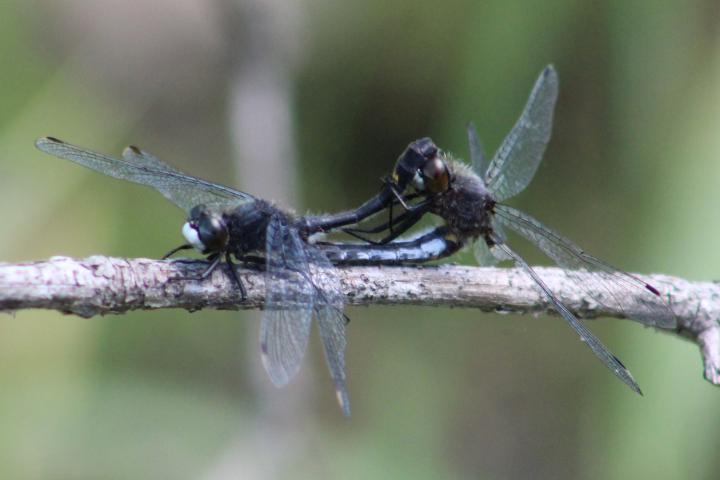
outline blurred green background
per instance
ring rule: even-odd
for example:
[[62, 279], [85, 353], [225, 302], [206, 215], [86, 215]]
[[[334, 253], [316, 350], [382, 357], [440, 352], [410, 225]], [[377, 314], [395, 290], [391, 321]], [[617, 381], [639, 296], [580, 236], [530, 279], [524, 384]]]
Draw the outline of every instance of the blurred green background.
[[[35, 151], [34, 138], [50, 134], [109, 154], [135, 143], [186, 171], [295, 206], [300, 212], [352, 208], [378, 190], [379, 180], [410, 141], [428, 135], [440, 146], [466, 158], [465, 123], [474, 120], [490, 154], [513, 124], [540, 69], [553, 62], [562, 80], [552, 143], [530, 188], [512, 202], [570, 237], [591, 252], [630, 271], [666, 273], [699, 280], [718, 278], [720, 113], [720, 4], [715, 1], [598, 2], [561, 0], [543, 2], [405, 1], [334, 2], [277, 0], [23, 1], [0, 1], [0, 218], [0, 261], [37, 260], [56, 255], [159, 256], [181, 242], [182, 213], [151, 190], [112, 180]], [[592, 321], [592, 328], [630, 368], [646, 394], [639, 398], [609, 374], [559, 318], [496, 316], [461, 310], [374, 307], [350, 310], [348, 369], [353, 419], [345, 422], [337, 408], [316, 338], [299, 378], [286, 389], [274, 390], [258, 364], [257, 313], [160, 311], [87, 319], [29, 310], [0, 317], [0, 479], [298, 478], [486, 479], [527, 478], [719, 478], [720, 392], [703, 380], [696, 346], [625, 321]], [[544, 262], [538, 254], [521, 247], [533, 263]], [[464, 253], [453, 260], [473, 263]]]

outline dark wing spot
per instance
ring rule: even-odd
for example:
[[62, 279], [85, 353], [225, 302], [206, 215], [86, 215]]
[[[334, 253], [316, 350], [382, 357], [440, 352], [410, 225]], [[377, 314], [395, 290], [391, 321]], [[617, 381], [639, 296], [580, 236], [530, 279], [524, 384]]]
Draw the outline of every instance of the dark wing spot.
[[658, 296], [660, 296], [661, 295], [659, 291], [655, 288], [652, 286], [648, 284], [645, 284], [645, 288], [655, 295]]

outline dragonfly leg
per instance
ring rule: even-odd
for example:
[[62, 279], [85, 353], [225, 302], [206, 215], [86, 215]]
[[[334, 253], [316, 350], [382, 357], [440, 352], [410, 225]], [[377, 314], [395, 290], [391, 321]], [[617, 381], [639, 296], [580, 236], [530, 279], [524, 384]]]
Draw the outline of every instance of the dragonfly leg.
[[426, 202], [429, 202], [429, 198], [415, 205], [411, 205], [407, 203], [407, 201], [416, 199], [422, 195], [416, 192], [404, 196], [392, 185], [390, 185], [390, 190], [395, 198], [391, 206], [396, 202], [400, 204], [406, 211], [412, 211], [418, 206]]
[[194, 248], [192, 245], [188, 244], [184, 244], [173, 249], [160, 258], [164, 260], [170, 257], [176, 253], [183, 250], [193, 249]]
[[402, 214], [386, 222], [373, 227], [365, 228], [357, 228], [347, 227], [342, 229], [343, 232], [351, 234], [353, 233], [368, 234], [377, 234], [389, 229], [391, 232], [393, 229], [392, 221], [401, 222], [412, 213], [407, 211]]
[[[388, 183], [388, 187], [395, 198], [390, 204], [388, 210], [388, 222], [385, 224], [392, 234], [394, 230], [395, 219], [394, 216], [394, 207], [397, 202], [405, 209], [405, 213], [411, 212], [414, 207], [407, 204], [407, 201], [415, 198], [420, 195], [416, 193], [410, 194], [404, 197], [395, 187], [393, 183]], [[404, 217], [403, 213], [399, 218]]]
[[[388, 222], [367, 230], [355, 229], [343, 229], [344, 232], [367, 243], [378, 245], [386, 244], [392, 241], [404, 233], [417, 223], [420, 219], [429, 209], [430, 201], [426, 200], [412, 207], [397, 218], [398, 223], [395, 226]], [[379, 240], [372, 240], [360, 234], [368, 233], [379, 233], [386, 230], [390, 230], [389, 234]]]
[[208, 267], [197, 279], [202, 280], [206, 279], [217, 267], [221, 261], [221, 257], [219, 253], [214, 253], [207, 258], [208, 261], [211, 261], [211, 263]]
[[239, 287], [241, 295], [241, 300], [244, 302], [247, 298], [247, 293], [244, 285], [238, 275], [236, 268], [236, 266], [232, 260], [230, 254], [226, 252], [225, 259], [228, 264], [231, 276], [235, 284]]
[[221, 260], [220, 253], [214, 253], [207, 257], [207, 260], [211, 262], [209, 266], [198, 276], [183, 276], [175, 277], [169, 280], [176, 281], [181, 281], [179, 280], [188, 281], [200, 281], [205, 279], [216, 269], [219, 264]]

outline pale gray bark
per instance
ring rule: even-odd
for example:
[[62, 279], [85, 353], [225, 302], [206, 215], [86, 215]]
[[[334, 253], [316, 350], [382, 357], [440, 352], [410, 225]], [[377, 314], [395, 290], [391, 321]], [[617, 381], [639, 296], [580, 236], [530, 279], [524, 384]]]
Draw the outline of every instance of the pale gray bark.
[[[0, 265], [0, 313], [32, 308], [50, 309], [90, 317], [98, 314], [119, 313], [140, 309], [181, 308], [193, 311], [204, 308], [225, 309], [257, 309], [262, 307], [264, 295], [263, 271], [242, 269], [238, 271], [249, 295], [243, 303], [224, 265], [203, 281], [188, 279], [198, 277], [209, 264], [198, 260], [171, 260], [129, 259], [94, 256], [80, 260], [57, 256], [47, 261]], [[337, 268], [348, 305], [418, 305], [475, 308], [488, 312], [555, 313], [526, 275], [520, 270], [508, 268], [488, 268], [443, 265], [418, 267], [357, 267]], [[675, 314], [677, 322], [674, 328], [662, 330], [697, 342], [703, 359], [705, 377], [714, 384], [720, 384], [720, 284], [713, 282], [696, 282], [664, 275], [638, 275], [661, 291]], [[538, 267], [538, 271], [552, 291], [580, 318], [608, 317], [625, 318], [632, 315], [640, 299], [630, 296], [622, 311], [601, 309], [592, 298], [588, 298], [561, 269]]]

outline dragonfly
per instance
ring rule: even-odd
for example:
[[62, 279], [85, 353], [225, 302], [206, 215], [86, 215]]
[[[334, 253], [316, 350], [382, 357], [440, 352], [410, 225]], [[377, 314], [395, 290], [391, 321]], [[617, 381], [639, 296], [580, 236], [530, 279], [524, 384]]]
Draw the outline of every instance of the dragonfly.
[[[345, 231], [363, 240], [364, 244], [351, 245], [327, 242], [321, 247], [331, 262], [350, 264], [392, 264], [421, 263], [450, 256], [465, 246], [473, 243], [475, 257], [480, 265], [491, 266], [503, 260], [511, 260], [532, 279], [544, 297], [588, 346], [607, 368], [634, 391], [641, 394], [639, 386], [623, 363], [557, 298], [538, 273], [508, 243], [505, 231], [510, 230], [537, 247], [576, 281], [576, 286], [601, 306], [622, 312], [629, 299], [638, 297], [642, 300], [635, 312], [626, 315], [652, 326], [671, 328], [676, 324], [673, 312], [657, 289], [639, 278], [616, 268], [590, 254], [528, 214], [502, 203], [526, 189], [536, 172], [551, 136], [554, 107], [558, 96], [558, 75], [551, 64], [542, 71], [519, 118], [489, 162], [483, 152], [475, 127], [468, 124], [468, 138], [472, 164], [468, 165], [439, 149], [429, 147], [432, 141], [420, 138], [415, 145], [423, 146], [425, 160], [410, 165], [402, 155], [394, 167], [398, 172], [389, 178], [395, 197], [386, 196], [387, 203], [403, 203], [405, 213], [373, 228], [344, 227]], [[428, 212], [443, 219], [443, 224], [408, 239], [396, 239], [413, 226]], [[420, 198], [410, 206], [396, 198]], [[375, 241], [366, 235], [384, 233], [385, 237]], [[403, 179], [404, 184], [393, 181]]]
[[45, 153], [68, 160], [111, 177], [151, 187], [187, 213], [187, 220], [181, 228], [187, 242], [169, 252], [163, 259], [185, 249], [195, 249], [208, 257], [209, 265], [198, 279], [207, 278], [223, 260], [229, 265], [229, 272], [240, 291], [242, 301], [246, 299], [246, 290], [237, 272], [233, 258], [244, 263], [265, 266], [266, 296], [260, 331], [260, 342], [263, 364], [272, 382], [277, 386], [287, 385], [298, 373], [308, 343], [313, 315], [315, 316], [338, 403], [346, 416], [351, 415], [345, 375], [346, 324], [348, 320], [343, 312], [344, 298], [336, 271], [322, 250], [309, 242], [310, 235], [351, 223], [383, 208], [386, 200], [381, 194], [355, 210], [311, 217], [299, 217], [267, 201], [235, 189], [186, 174], [165, 163], [150, 153], [134, 146], [127, 147], [119, 159], [50, 137], [43, 137], [36, 141], [37, 148]]

